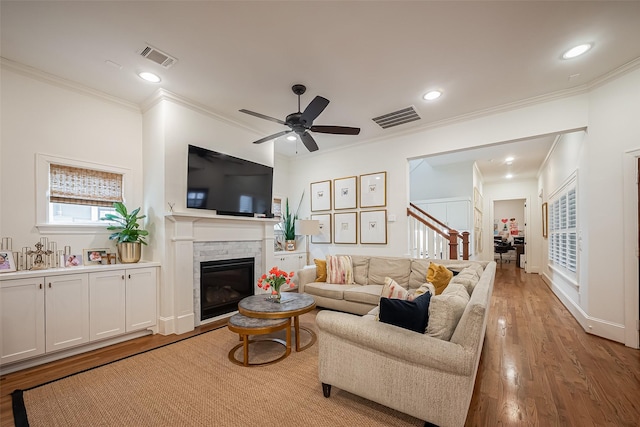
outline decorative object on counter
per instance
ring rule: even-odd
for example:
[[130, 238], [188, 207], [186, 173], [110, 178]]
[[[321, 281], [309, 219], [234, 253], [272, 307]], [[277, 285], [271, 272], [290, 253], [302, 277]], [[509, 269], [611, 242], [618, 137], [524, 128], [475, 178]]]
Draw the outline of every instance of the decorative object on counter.
[[106, 254], [103, 258], [104, 263], [108, 265], [112, 264], [116, 264], [116, 255], [112, 253], [106, 253]]
[[288, 198], [286, 200], [285, 206], [285, 210], [282, 215], [282, 221], [279, 225], [283, 233], [283, 236], [285, 240], [285, 250], [290, 251], [295, 251], [295, 242], [296, 236], [295, 225], [298, 215], [302, 200], [304, 196], [304, 191], [294, 215], [290, 210]]
[[92, 249], [85, 249], [83, 252], [83, 257], [85, 261], [85, 265], [98, 265], [102, 264], [104, 259], [106, 259], [108, 252], [109, 252], [107, 248], [94, 248]]
[[62, 267], [63, 266], [66, 268], [78, 267], [83, 265], [83, 260], [82, 255], [78, 254], [64, 254], [60, 262]]
[[320, 234], [320, 221], [311, 219], [311, 220], [308, 219], [304, 220], [298, 220], [298, 234], [306, 236], [306, 265], [309, 265], [310, 262], [309, 257], [309, 242], [310, 236], [312, 236]]
[[11, 252], [12, 250], [12, 238], [10, 237], [2, 237], [1, 242], [0, 250], [5, 251], [7, 251]]
[[0, 273], [10, 272], [12, 271], [16, 271], [16, 267], [13, 255], [13, 253], [9, 251], [2, 250], [0, 253]]
[[266, 299], [275, 303], [280, 303], [281, 299], [281, 287], [285, 284], [291, 286], [291, 279], [295, 274], [293, 271], [289, 273], [279, 269], [275, 265], [269, 272], [269, 274], [263, 274], [259, 279], [257, 283], [258, 287], [267, 291], [271, 288], [271, 294]]
[[140, 228], [139, 220], [144, 219], [146, 215], [138, 216], [140, 208], [135, 209], [129, 213], [122, 202], [117, 202], [113, 205], [118, 215], [108, 213], [100, 220], [110, 221], [114, 222], [118, 225], [111, 225], [106, 229], [115, 232], [109, 236], [109, 240], [115, 240], [119, 259], [123, 263], [138, 263], [141, 257], [141, 244], [148, 245], [144, 239], [150, 234], [145, 230]]
[[[43, 249], [48, 241], [47, 237], [43, 237], [40, 242], [35, 244], [36, 249], [35, 251], [31, 250], [27, 251], [27, 255], [35, 257], [31, 266], [29, 269], [32, 270], [40, 270], [48, 268], [46, 260], [52, 252], [48, 249]], [[43, 239], [45, 239], [43, 243]]]

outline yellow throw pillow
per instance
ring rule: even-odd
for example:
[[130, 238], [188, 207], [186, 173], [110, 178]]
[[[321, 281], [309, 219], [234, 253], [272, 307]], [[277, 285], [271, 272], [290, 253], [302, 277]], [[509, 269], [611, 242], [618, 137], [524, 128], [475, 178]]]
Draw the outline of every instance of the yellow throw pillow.
[[314, 259], [314, 262], [316, 266], [316, 277], [315, 282], [326, 282], [327, 279], [327, 275], [326, 260]]
[[431, 262], [428, 269], [426, 278], [427, 282], [431, 283], [435, 286], [436, 295], [440, 295], [447, 286], [449, 282], [453, 276], [453, 272], [447, 269], [444, 265], [436, 264]]

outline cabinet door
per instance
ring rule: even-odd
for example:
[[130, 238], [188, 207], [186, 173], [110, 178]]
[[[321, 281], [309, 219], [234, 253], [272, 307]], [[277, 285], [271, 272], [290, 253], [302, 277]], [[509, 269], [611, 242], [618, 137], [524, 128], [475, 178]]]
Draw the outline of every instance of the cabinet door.
[[126, 270], [126, 332], [144, 329], [156, 325], [157, 321], [157, 268], [153, 267], [148, 268], [132, 269]]
[[89, 291], [87, 274], [75, 274], [71, 275], [57, 276], [45, 278], [46, 292], [45, 304], [46, 330], [46, 351], [49, 352], [75, 346], [89, 342]]
[[0, 363], [7, 363], [42, 354], [45, 350], [45, 300], [44, 277], [9, 280], [0, 282], [0, 330], [2, 335]]
[[93, 273], [89, 274], [89, 299], [90, 321], [90, 340], [92, 341], [123, 334], [126, 332], [125, 323], [125, 270], [112, 271]]

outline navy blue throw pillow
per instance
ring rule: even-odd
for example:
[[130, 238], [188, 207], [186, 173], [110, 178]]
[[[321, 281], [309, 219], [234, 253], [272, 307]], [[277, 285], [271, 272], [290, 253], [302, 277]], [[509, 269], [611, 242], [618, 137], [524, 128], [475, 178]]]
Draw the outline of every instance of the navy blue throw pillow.
[[417, 332], [424, 333], [427, 325], [429, 316], [428, 311], [431, 295], [428, 291], [411, 301], [398, 299], [380, 298], [380, 308], [379, 317], [380, 321]]

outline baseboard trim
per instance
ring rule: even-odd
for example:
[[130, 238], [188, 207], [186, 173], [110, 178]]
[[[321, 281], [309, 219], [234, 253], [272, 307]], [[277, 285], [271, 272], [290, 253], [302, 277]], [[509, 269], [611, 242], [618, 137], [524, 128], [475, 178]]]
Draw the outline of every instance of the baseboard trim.
[[624, 344], [625, 342], [625, 326], [621, 324], [616, 323], [590, 316], [579, 306], [559, 287], [554, 284], [545, 272], [541, 276], [543, 280], [560, 301], [567, 309], [581, 326], [585, 332], [594, 335]]

